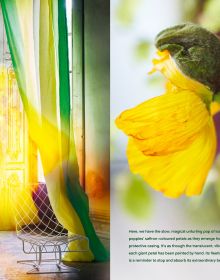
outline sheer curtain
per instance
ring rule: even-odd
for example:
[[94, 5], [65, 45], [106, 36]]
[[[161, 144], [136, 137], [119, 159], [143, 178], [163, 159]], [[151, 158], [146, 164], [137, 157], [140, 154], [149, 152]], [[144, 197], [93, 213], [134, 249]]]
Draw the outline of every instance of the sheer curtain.
[[[67, 30], [65, 0], [0, 0], [1, 3], [9, 46], [20, 93], [29, 124], [29, 134], [38, 147], [42, 162], [48, 193], [53, 210], [60, 223], [71, 233], [86, 235], [90, 241], [90, 251], [86, 253], [68, 253], [64, 256], [64, 260], [69, 261], [90, 261], [94, 260], [99, 261], [103, 261], [108, 260], [109, 255], [100, 241], [95, 232], [89, 217], [89, 206], [87, 197], [79, 183], [78, 165], [73, 135], [73, 129], [70, 104]], [[75, 245], [70, 244], [70, 247]]]

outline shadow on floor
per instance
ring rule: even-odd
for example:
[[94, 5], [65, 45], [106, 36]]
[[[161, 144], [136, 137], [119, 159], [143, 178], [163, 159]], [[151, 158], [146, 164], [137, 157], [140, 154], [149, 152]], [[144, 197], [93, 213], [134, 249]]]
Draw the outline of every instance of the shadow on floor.
[[78, 267], [81, 271], [76, 271], [73, 273], [45, 274], [31, 275], [27, 275], [26, 272], [30, 270], [30, 266], [19, 264], [17, 264], [17, 260], [27, 259], [27, 256], [23, 253], [21, 243], [17, 238], [15, 232], [0, 232], [0, 280], [44, 280], [42, 279], [50, 280], [54, 279], [73, 280], [110, 280], [110, 267], [109, 263], [72, 263], [68, 266]]

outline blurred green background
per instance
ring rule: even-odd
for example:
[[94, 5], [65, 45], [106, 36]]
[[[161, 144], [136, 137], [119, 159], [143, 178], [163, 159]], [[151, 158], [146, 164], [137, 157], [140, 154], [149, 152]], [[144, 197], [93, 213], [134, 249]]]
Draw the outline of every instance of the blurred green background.
[[[148, 17], [146, 9], [146, 19], [143, 15], [144, 11], [152, 1], [146, 0], [115, 0], [113, 3], [113, 11], [114, 25], [117, 29], [117, 33], [120, 39], [124, 41], [118, 43], [118, 47], [123, 46], [125, 52], [129, 49], [131, 64], [135, 66], [136, 71], [125, 73], [121, 77], [129, 77], [134, 80], [136, 75], [145, 75], [142, 79], [142, 87], [139, 91], [134, 85], [133, 90], [134, 94], [139, 96], [140, 101], [146, 100], [155, 95], [162, 94], [164, 86], [164, 80], [162, 76], [157, 73], [148, 77], [146, 68], [150, 69], [152, 60], [155, 54], [154, 39], [154, 22]], [[141, 221], [146, 221], [153, 217], [158, 206], [158, 201], [157, 197], [161, 194], [154, 191], [136, 175], [131, 174], [127, 165], [124, 146], [126, 146], [126, 139], [118, 132], [113, 123], [115, 118], [120, 110], [115, 109], [114, 100], [112, 102], [113, 110], [111, 135], [112, 166], [121, 166], [114, 175], [114, 187], [118, 201], [125, 214], [134, 219]], [[188, 221], [194, 224], [203, 225], [208, 223], [210, 225], [219, 225], [220, 221], [220, 158], [217, 156], [215, 163], [207, 179], [203, 193], [199, 196], [195, 197], [183, 197], [177, 200], [183, 214]], [[176, 24], [188, 21], [200, 24], [217, 35], [220, 35], [220, 0], [177, 0], [175, 1], [164, 1], [158, 8], [158, 21], [163, 21], [164, 12], [167, 8], [166, 14], [170, 14], [170, 25]], [[126, 86], [120, 91], [118, 81], [118, 93], [121, 98], [122, 106], [117, 106], [124, 109], [134, 106], [139, 103], [129, 92], [122, 93]], [[167, 18], [164, 24], [168, 27], [169, 21]], [[130, 101], [123, 102], [125, 95]], [[126, 81], [121, 81], [122, 85]], [[146, 86], [146, 93], [145, 91], [144, 86]], [[143, 25], [142, 29], [139, 25]]]

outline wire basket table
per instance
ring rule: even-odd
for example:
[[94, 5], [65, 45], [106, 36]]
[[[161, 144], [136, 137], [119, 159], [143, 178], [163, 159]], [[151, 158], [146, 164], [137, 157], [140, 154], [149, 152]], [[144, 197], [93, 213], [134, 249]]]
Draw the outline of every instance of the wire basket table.
[[[54, 214], [47, 193], [46, 185], [41, 183], [33, 186], [34, 187], [22, 190], [20, 194], [16, 193], [16, 200], [14, 209], [15, 213], [17, 237], [22, 243], [23, 252], [28, 255], [34, 255], [33, 259], [19, 260], [18, 263], [32, 265], [33, 269], [27, 272], [28, 274], [51, 273], [68, 273], [78, 271], [79, 269], [75, 267], [69, 267], [62, 262], [62, 257], [63, 253], [70, 252], [74, 253], [79, 252], [85, 252], [89, 251], [89, 241], [87, 237], [76, 234], [68, 234], [67, 230], [59, 223]], [[52, 264], [52, 270], [43, 270], [41, 266], [50, 264]], [[69, 250], [69, 244], [76, 241], [77, 247], [73, 250]]]

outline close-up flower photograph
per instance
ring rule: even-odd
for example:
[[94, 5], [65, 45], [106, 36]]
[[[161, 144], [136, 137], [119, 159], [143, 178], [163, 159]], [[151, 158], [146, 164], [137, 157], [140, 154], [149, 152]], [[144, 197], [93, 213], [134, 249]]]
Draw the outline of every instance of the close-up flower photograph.
[[[219, 131], [220, 123], [220, 21], [217, 15], [220, 10], [219, 2], [211, 0], [195, 1], [170, 0], [165, 2], [157, 0], [151, 1], [113, 0], [111, 11], [112, 26], [111, 35], [111, 179], [111, 211], [115, 218], [111, 220], [112, 229], [111, 240], [112, 276], [118, 275], [122, 278], [133, 279], [144, 275], [149, 279], [199, 279], [216, 278], [218, 264], [212, 266], [212, 270], [207, 273], [207, 267], [217, 261], [209, 256], [220, 254], [218, 251], [202, 251], [202, 248], [219, 248], [218, 242], [210, 244], [205, 241], [210, 239], [217, 240], [220, 226], [220, 167], [219, 163], [220, 135]], [[142, 249], [129, 249], [134, 248], [150, 247], [154, 245], [146, 242], [133, 243], [142, 237], [154, 240], [178, 240], [165, 246], [174, 248], [172, 252], [161, 249], [165, 245], [155, 244], [161, 248], [153, 252]], [[151, 236], [139, 234], [144, 230], [153, 232]], [[152, 264], [146, 256], [151, 254], [155, 257]], [[158, 257], [173, 254], [178, 258]], [[117, 224], [124, 230], [120, 233], [116, 230]], [[187, 246], [201, 249], [187, 251]], [[119, 245], [123, 248], [119, 255], [117, 249]], [[175, 237], [174, 232], [179, 232], [179, 239]], [[183, 240], [191, 240], [186, 246]], [[170, 235], [161, 235], [168, 231]], [[167, 263], [161, 267], [163, 261]], [[137, 232], [134, 236], [130, 233]], [[123, 260], [119, 265], [119, 259]], [[170, 265], [174, 265], [172, 271]]]
[[57, 279], [72, 280], [196, 280], [218, 279], [220, 262], [220, 0], [4, 0], [0, 0], [0, 280], [53, 280]]

